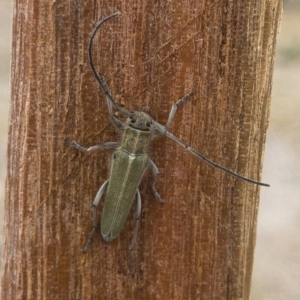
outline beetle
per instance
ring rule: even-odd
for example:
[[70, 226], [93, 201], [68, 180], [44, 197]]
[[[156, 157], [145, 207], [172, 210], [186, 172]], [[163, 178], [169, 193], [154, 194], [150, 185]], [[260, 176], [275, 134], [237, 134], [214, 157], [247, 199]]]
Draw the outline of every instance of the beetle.
[[[129, 214], [135, 198], [136, 198], [135, 228], [132, 240], [129, 247], [131, 259], [131, 271], [133, 275], [135, 271], [134, 258], [133, 252], [137, 237], [141, 212], [141, 196], [138, 188], [142, 177], [146, 169], [149, 168], [153, 171], [154, 178], [151, 184], [152, 191], [157, 201], [164, 203], [156, 189], [155, 185], [159, 176], [159, 171], [155, 164], [147, 155], [147, 151], [151, 138], [156, 135], [165, 135], [190, 152], [200, 159], [211, 165], [224, 171], [240, 179], [262, 186], [269, 186], [268, 184], [247, 178], [225, 168], [215, 163], [193, 149], [167, 130], [174, 117], [178, 107], [188, 101], [193, 94], [191, 93], [186, 95], [180, 99], [172, 106], [166, 125], [162, 125], [152, 119], [150, 115], [142, 111], [134, 111], [130, 112], [116, 103], [112, 97], [103, 75], [97, 72], [94, 66], [92, 58], [92, 46], [93, 40], [98, 30], [104, 23], [121, 14], [117, 12], [100, 21], [93, 30], [88, 43], [88, 58], [91, 69], [103, 92], [106, 98], [110, 119], [112, 123], [122, 134], [121, 142], [108, 142], [88, 148], [84, 148], [74, 141], [67, 139], [68, 143], [73, 147], [82, 152], [90, 152], [101, 149], [114, 149], [112, 162], [109, 179], [102, 184], [93, 202], [93, 228], [83, 248], [83, 252], [86, 252], [89, 247], [98, 225], [96, 213], [96, 209], [102, 196], [106, 191], [106, 195], [101, 220], [101, 234], [103, 239], [108, 242], [113, 240], [118, 237]], [[115, 116], [113, 109], [120, 115], [127, 117], [126, 123], [124, 123]]]

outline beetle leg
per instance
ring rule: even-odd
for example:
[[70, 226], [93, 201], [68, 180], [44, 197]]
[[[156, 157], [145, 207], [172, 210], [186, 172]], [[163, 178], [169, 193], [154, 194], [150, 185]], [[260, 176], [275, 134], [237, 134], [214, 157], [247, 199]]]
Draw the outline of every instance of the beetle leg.
[[108, 109], [109, 114], [110, 118], [111, 121], [116, 128], [123, 131], [124, 130], [125, 130], [126, 125], [117, 118], [115, 116], [113, 112], [112, 106], [112, 102], [110, 101], [108, 97], [106, 97], [106, 98]]
[[149, 158], [148, 167], [152, 170], [154, 177], [153, 182], [151, 184], [151, 188], [154, 195], [157, 201], [161, 203], [164, 203], [156, 189], [155, 185], [158, 180], [160, 173], [157, 167], [154, 162], [150, 159]]
[[165, 126], [166, 130], [167, 130], [174, 117], [178, 107], [179, 106], [183, 104], [193, 96], [193, 93], [189, 93], [191, 94], [186, 94], [183, 98], [179, 99], [175, 104], [174, 103], [169, 114], [168, 120]]
[[93, 228], [84, 246], [83, 251], [85, 253], [89, 247], [92, 240], [92, 238], [96, 230], [98, 224], [97, 221], [97, 215], [96, 210], [102, 196], [106, 190], [108, 185], [109, 180], [107, 180], [100, 188], [93, 202]]
[[82, 152], [91, 152], [100, 149], [107, 149], [111, 148], [116, 149], [120, 144], [117, 142], [109, 142], [103, 143], [99, 145], [94, 146], [87, 148], [85, 148], [81, 146], [77, 143], [75, 141], [71, 141], [71, 140], [67, 138], [66, 140], [68, 144], [69, 144], [73, 147]]
[[129, 247], [130, 255], [131, 273], [134, 277], [135, 273], [135, 266], [134, 251], [134, 247], [136, 242], [138, 230], [139, 228], [139, 224], [141, 213], [141, 205], [142, 207], [141, 200], [141, 196], [139, 190], [137, 190], [136, 195], [136, 203], [137, 201], [136, 208], [136, 212], [135, 217], [136, 221], [135, 225], [134, 234], [131, 243]]
[[[98, 79], [99, 82], [103, 91], [106, 96], [106, 100], [108, 108], [110, 119], [113, 124], [117, 129], [124, 130], [126, 126], [126, 125], [117, 118], [115, 116], [113, 112], [113, 106], [115, 103], [110, 94], [110, 92], [103, 75], [99, 74]], [[120, 112], [122, 115], [122, 110], [125, 110], [118, 106], [118, 109], [121, 110]], [[125, 115], [127, 115], [127, 111], [125, 109], [126, 113]]]

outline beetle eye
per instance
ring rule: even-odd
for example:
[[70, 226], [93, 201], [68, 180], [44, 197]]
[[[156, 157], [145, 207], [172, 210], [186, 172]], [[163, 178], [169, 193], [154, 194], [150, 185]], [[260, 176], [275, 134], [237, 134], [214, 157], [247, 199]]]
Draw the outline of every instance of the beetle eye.
[[150, 127], [152, 123], [152, 120], [148, 121], [146, 123], [147, 128], [148, 127]]
[[135, 123], [137, 119], [136, 115], [131, 115], [129, 118], [131, 119], [131, 123]]

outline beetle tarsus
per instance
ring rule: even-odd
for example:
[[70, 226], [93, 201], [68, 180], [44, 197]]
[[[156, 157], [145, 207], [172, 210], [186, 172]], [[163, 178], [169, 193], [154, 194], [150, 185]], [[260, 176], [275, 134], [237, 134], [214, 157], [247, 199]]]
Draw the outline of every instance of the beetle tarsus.
[[135, 264], [134, 253], [133, 249], [130, 249], [130, 267], [131, 275], [134, 276], [135, 276]]
[[152, 186], [152, 191], [155, 197], [155, 198], [159, 203], [163, 204], [164, 202], [162, 199], [154, 186]]
[[83, 253], [86, 253], [91, 243], [92, 239], [93, 236], [96, 230], [96, 227], [93, 227], [93, 228], [85, 244], [84, 243]]

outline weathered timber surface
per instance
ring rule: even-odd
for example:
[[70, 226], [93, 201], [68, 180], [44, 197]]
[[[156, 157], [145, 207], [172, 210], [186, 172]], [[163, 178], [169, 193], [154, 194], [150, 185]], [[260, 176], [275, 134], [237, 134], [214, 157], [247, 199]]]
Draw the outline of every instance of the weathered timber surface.
[[91, 73], [87, 59], [87, 45], [90, 32], [98, 21], [116, 11], [121, 11], [122, 15], [106, 23], [95, 40], [94, 49], [95, 65], [105, 76], [113, 97], [129, 109], [140, 108], [146, 110], [159, 122], [165, 123], [172, 104], [186, 93], [194, 91], [194, 98], [179, 109], [170, 131], [196, 149], [221, 165], [254, 179], [260, 179], [269, 112], [275, 44], [282, 7], [281, 0], [245, 1], [198, 1], [194, 0], [174, 1], [53, 1], [21, 0], [14, 3], [11, 87], [11, 100], [5, 222], [5, 242], [3, 252], [2, 299], [73, 299], [249, 299], [260, 188], [232, 177], [205, 164], [165, 137], [158, 138], [152, 143], [149, 154], [162, 172], [157, 187], [165, 203], [161, 205], [155, 201], [149, 186], [151, 174], [145, 175], [141, 187], [143, 206], [141, 225], [136, 249], [137, 271], [135, 278], [130, 275], [128, 249], [133, 232], [134, 221], [133, 216], [128, 220], [119, 238], [107, 245], [97, 233], [87, 254], [82, 254], [82, 247], [92, 226], [91, 204], [99, 187], [108, 177], [110, 152], [105, 150], [87, 155], [77, 152], [65, 143], [66, 136], [88, 147], [108, 141], [116, 141], [118, 137], [109, 121], [105, 99]]

